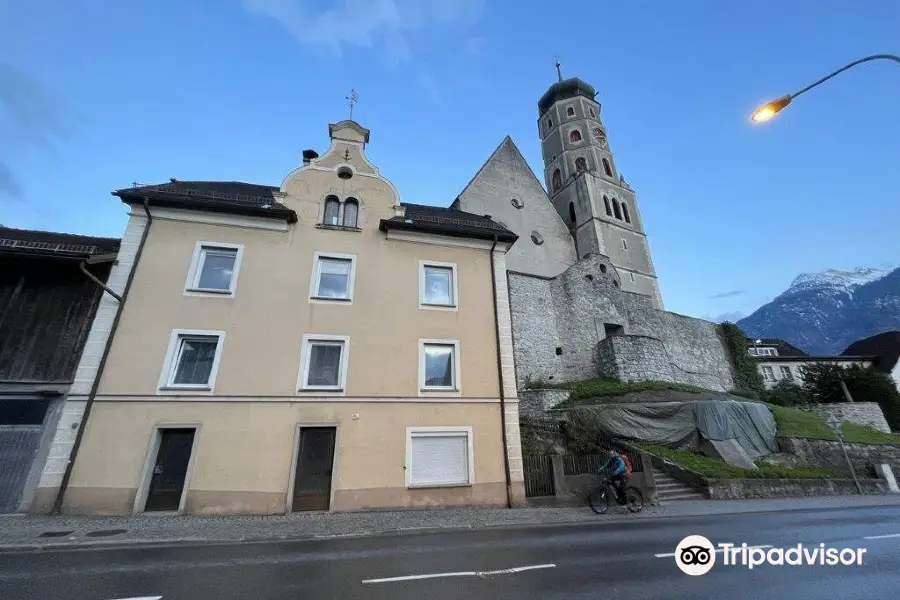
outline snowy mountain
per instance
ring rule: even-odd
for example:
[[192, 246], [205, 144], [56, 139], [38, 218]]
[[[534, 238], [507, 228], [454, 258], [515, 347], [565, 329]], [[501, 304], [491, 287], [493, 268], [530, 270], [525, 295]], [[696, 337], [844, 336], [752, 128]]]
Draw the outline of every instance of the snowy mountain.
[[853, 341], [892, 329], [900, 329], [900, 268], [894, 270], [867, 268], [859, 268], [852, 271], [827, 270], [819, 273], [805, 273], [798, 276], [785, 292], [737, 323], [751, 336], [781, 338], [814, 355], [828, 355], [839, 354]]

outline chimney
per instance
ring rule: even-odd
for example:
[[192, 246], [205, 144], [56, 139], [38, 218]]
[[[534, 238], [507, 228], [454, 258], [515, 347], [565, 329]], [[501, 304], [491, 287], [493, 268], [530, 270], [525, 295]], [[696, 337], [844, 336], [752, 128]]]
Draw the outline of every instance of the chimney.
[[311, 161], [316, 159], [320, 156], [315, 150], [311, 149], [307, 149], [302, 152], [303, 160], [303, 165], [309, 165]]

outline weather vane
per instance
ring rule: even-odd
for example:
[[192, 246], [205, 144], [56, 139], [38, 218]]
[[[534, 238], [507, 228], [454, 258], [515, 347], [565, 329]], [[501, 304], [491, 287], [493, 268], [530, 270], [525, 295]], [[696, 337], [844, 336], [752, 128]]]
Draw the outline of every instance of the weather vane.
[[555, 67], [556, 67], [558, 75], [558, 79], [561, 83], [563, 80], [561, 72], [561, 65], [558, 59], [558, 57], [556, 57]]
[[348, 99], [350, 120], [354, 119], [353, 118], [353, 111], [355, 106], [358, 101], [358, 94], [352, 88], [348, 96], [346, 96], [346, 101]]

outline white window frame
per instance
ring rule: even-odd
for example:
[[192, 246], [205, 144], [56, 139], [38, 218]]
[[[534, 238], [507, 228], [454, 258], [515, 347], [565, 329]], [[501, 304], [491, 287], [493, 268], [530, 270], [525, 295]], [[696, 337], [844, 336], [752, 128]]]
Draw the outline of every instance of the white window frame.
[[[420, 338], [418, 346], [418, 361], [419, 373], [418, 382], [419, 396], [427, 396], [431, 395], [446, 396], [461, 396], [461, 390], [460, 344], [458, 340], [436, 339], [430, 339]], [[429, 345], [444, 345], [453, 347], [453, 369], [454, 385], [450, 387], [425, 386], [426, 374], [425, 347]]]
[[[354, 294], [357, 256], [352, 254], [345, 254], [320, 251], [316, 251], [314, 254], [310, 284], [309, 297], [309, 303], [342, 304], [352, 304]], [[319, 282], [319, 270], [322, 259], [350, 260], [350, 269], [348, 285], [348, 298], [335, 298], [321, 297], [317, 295]]]
[[793, 371], [789, 365], [780, 365], [780, 371], [781, 379], [791, 381], [795, 381], [795, 377]]
[[[167, 351], [158, 384], [157, 394], [176, 394], [188, 391], [199, 394], [213, 394], [224, 344], [225, 331], [174, 329], [171, 333]], [[200, 337], [217, 337], [217, 343], [208, 383], [204, 385], [198, 384], [177, 384], [173, 382], [181, 352], [181, 341], [186, 338], [197, 338]]]
[[[223, 297], [230, 298], [235, 296], [244, 249], [243, 244], [238, 244], [209, 241], [198, 241], [195, 245], [191, 263], [186, 280], [184, 295], [189, 296]], [[235, 258], [232, 275], [228, 290], [206, 289], [199, 287], [199, 281], [202, 274], [202, 268], [205, 261], [205, 250], [235, 250]]]
[[763, 373], [763, 377], [765, 382], [773, 382], [777, 381], [775, 377], [773, 368], [767, 364], [762, 366]]
[[767, 347], [759, 347], [754, 346], [748, 349], [748, 351], [751, 356], [757, 356], [761, 357], [766, 356], [771, 356], [773, 357], [778, 355], [775, 348]]
[[[311, 393], [344, 396], [346, 392], [346, 386], [348, 370], [350, 341], [350, 336], [324, 334], [303, 334], [300, 357], [300, 366], [297, 383], [298, 394], [306, 394]], [[307, 386], [310, 363], [312, 345], [317, 343], [334, 344], [342, 344], [339, 373], [339, 382], [337, 386]]]
[[[419, 426], [417, 427], [407, 427], [406, 434], [406, 463], [405, 467], [406, 479], [406, 487], [410, 489], [456, 487], [472, 487], [475, 483], [475, 466], [473, 435], [473, 428], [469, 426]], [[412, 481], [413, 468], [412, 461], [412, 441], [413, 437], [446, 436], [449, 435], [466, 436], [467, 440], [468, 464], [468, 483], [429, 484], [417, 484]]]
[[[458, 311], [458, 269], [456, 263], [444, 262], [425, 260], [419, 260], [419, 308], [433, 310]], [[446, 305], [442, 304], [433, 304], [425, 302], [426, 284], [426, 267], [432, 267], [451, 270], [451, 304]]]

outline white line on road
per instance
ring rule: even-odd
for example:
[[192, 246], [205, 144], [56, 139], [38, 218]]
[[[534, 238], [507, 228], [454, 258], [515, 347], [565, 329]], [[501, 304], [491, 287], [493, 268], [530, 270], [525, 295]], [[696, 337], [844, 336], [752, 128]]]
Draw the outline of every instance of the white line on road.
[[884, 535], [868, 536], [864, 537], [864, 539], [879, 539], [892, 538], [896, 538], [900, 537], [900, 533], [895, 533], [897, 534], [888, 534]]
[[[666, 558], [675, 557], [677, 553], [671, 552], [673, 553], [667, 553], [655, 554], [655, 557], [660, 558]], [[748, 546], [745, 548], [750, 549], [756, 548], [763, 549], [771, 548], [774, 546], [768, 545], [755, 545], [753, 546]], [[719, 548], [714, 551], [717, 553], [724, 552], [725, 548]], [[733, 547], [732, 550], [741, 550], [743, 547]]]
[[533, 565], [488, 571], [477, 571], [455, 572], [414, 575], [362, 580], [362, 584], [369, 584], [419, 580], [439, 578], [456, 577], [476, 577], [505, 574], [510, 574], [539, 569], [555, 568], [556, 564], [543, 564], [539, 565]]
[[160, 600], [164, 597], [160, 596], [146, 596], [142, 597], [135, 597], [129, 598], [115, 599], [118, 600]]

